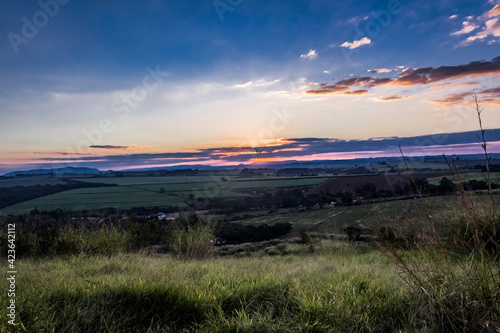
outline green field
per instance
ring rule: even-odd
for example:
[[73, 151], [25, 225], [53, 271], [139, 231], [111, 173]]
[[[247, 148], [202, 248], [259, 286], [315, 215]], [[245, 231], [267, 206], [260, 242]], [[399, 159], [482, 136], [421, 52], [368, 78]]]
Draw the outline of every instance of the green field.
[[5, 177], [0, 178], [0, 187], [28, 186], [41, 185], [51, 185], [64, 184], [64, 178], [56, 177], [49, 175], [37, 175], [39, 176], [17, 177]]
[[[456, 175], [452, 177], [446, 177], [456, 183], [462, 181], [468, 181], [472, 180], [481, 181], [486, 181], [485, 173], [478, 171], [468, 171], [469, 172], [460, 173], [459, 177]], [[491, 172], [490, 175], [490, 182], [500, 184], [500, 172]], [[433, 177], [428, 179], [429, 183], [435, 185], [439, 185], [439, 181], [443, 178], [441, 177]]]
[[75, 178], [73, 179], [89, 182], [111, 184], [119, 184], [115, 187], [104, 187], [77, 189], [58, 193], [27, 201], [2, 209], [1, 213], [14, 215], [26, 213], [36, 207], [48, 211], [59, 208], [69, 210], [87, 210], [111, 207], [122, 209], [128, 209], [133, 207], [176, 206], [185, 206], [191, 194], [197, 197], [228, 197], [246, 195], [235, 190], [242, 190], [316, 185], [324, 181], [329, 177], [257, 178], [244, 178], [226, 177], [224, 181], [220, 177], [200, 176], [185, 177], [145, 177], [89, 178]]

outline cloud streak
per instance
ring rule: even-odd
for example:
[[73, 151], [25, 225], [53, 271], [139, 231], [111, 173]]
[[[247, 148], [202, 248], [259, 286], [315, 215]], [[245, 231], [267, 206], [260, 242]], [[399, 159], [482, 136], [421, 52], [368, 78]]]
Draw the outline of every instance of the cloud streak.
[[444, 99], [440, 100], [431, 100], [430, 102], [443, 105], [468, 104], [468, 100], [470, 101], [472, 96], [476, 94], [482, 103], [500, 104], [500, 88], [492, 88], [488, 89], [485, 89], [477, 91], [468, 91], [460, 93], [450, 94], [446, 95]]
[[408, 98], [408, 96], [401, 97], [399, 96], [394, 95], [392, 96], [379, 98], [380, 100], [385, 101], [389, 101], [400, 100], [404, 98]]
[[92, 145], [88, 147], [91, 148], [101, 149], [120, 150], [128, 150], [135, 149], [139, 149], [142, 147], [135, 146], [137, 145], [131, 146], [126, 146], [108, 145]]

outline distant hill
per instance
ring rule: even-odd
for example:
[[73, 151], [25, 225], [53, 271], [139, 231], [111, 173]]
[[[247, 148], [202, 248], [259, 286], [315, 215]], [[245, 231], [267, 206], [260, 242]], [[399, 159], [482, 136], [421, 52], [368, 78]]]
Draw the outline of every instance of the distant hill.
[[12, 177], [20, 175], [42, 175], [54, 173], [55, 174], [99, 174], [102, 172], [99, 170], [94, 168], [78, 167], [63, 167], [65, 168], [42, 169], [38, 169], [22, 171], [17, 171], [8, 173], [3, 175], [5, 177]]

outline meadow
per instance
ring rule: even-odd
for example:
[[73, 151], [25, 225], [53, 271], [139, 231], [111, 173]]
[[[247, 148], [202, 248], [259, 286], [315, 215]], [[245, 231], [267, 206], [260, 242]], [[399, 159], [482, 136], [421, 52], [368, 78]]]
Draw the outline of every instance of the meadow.
[[404, 282], [398, 278], [396, 266], [377, 251], [360, 253], [355, 245], [345, 244], [343, 254], [261, 257], [241, 259], [221, 258], [187, 262], [164, 256], [147, 256], [139, 254], [118, 255], [111, 257], [91, 256], [38, 260], [23, 260], [18, 263], [17, 305], [18, 327], [5, 326], [7, 300], [1, 299], [2, 332], [239, 332], [389, 332], [401, 329], [409, 332], [412, 326], [418, 327], [418, 323], [407, 310], [412, 303], [412, 296]]
[[[278, 222], [284, 217], [294, 225], [294, 229], [303, 231], [299, 237], [222, 247], [207, 246], [210, 242], [206, 229], [200, 233], [196, 226], [179, 229], [180, 235], [168, 240], [190, 246], [195, 252], [159, 252], [144, 248], [130, 248], [131, 237], [137, 234], [102, 225], [99, 229], [64, 228], [58, 239], [74, 250], [65, 254], [20, 257], [16, 262], [16, 326], [7, 325], [7, 297], [0, 300], [0, 332], [7, 332], [497, 332], [500, 327], [500, 299], [498, 293], [500, 274], [497, 251], [499, 238], [495, 230], [500, 227], [500, 218], [488, 215], [488, 196], [465, 194], [475, 206], [473, 212], [461, 205], [460, 197], [425, 198], [346, 207], [333, 207], [302, 212], [281, 213], [264, 221], [261, 216], [240, 221], [253, 224]], [[372, 238], [364, 242], [348, 242], [342, 237], [324, 237], [336, 233], [350, 223], [372, 229]], [[4, 280], [8, 277], [7, 260], [0, 264]], [[377, 233], [380, 222], [388, 226], [387, 233]], [[403, 229], [422, 233], [406, 237]], [[429, 220], [428, 209], [434, 209], [437, 214]], [[445, 233], [432, 233], [440, 229]]]
[[176, 206], [185, 207], [189, 201], [195, 198], [230, 197], [247, 195], [243, 191], [252, 189], [275, 188], [280, 188], [317, 185], [329, 177], [272, 177], [250, 178], [198, 176], [180, 177], [142, 177], [76, 178], [72, 179], [93, 183], [115, 184], [119, 186], [109, 187], [87, 188], [70, 190], [27, 201], [1, 209], [1, 213], [16, 215], [27, 213], [36, 207], [42, 210], [49, 211], [59, 208], [73, 211], [97, 209], [111, 207], [119, 209], [129, 209], [133, 207], [155, 207]]

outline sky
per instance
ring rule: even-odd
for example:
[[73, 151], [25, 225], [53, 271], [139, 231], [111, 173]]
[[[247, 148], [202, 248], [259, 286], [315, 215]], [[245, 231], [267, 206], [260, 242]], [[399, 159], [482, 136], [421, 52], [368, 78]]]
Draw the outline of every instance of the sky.
[[477, 141], [478, 122], [473, 95], [477, 96], [490, 152], [500, 152], [500, 70], [500, 0], [275, 0], [145, 0], [141, 1], [51, 0], [30, 1], [2, 0], [0, 8], [0, 174], [16, 170], [73, 166], [120, 170], [141, 167], [183, 165], [233, 165], [286, 160], [338, 159], [362, 157], [398, 156], [400, 143], [408, 156], [471, 153], [482, 153]]

